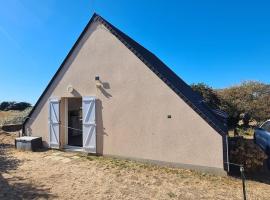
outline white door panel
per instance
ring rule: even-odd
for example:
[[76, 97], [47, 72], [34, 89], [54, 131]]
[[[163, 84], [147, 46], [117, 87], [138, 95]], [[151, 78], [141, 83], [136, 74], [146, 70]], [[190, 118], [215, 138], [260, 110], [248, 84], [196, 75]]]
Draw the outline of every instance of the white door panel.
[[58, 99], [55, 99], [53, 98], [49, 100], [49, 147], [54, 148], [59, 148], [59, 138], [60, 126], [59, 113], [59, 103], [60, 103]]
[[96, 122], [95, 118], [96, 114], [95, 107], [95, 98], [93, 97], [83, 97], [82, 102], [83, 123], [83, 147], [85, 151], [92, 153], [96, 153]]

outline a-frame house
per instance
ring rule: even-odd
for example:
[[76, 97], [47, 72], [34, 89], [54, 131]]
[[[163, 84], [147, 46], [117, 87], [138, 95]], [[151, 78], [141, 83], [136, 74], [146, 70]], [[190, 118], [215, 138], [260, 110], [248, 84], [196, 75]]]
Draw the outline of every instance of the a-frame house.
[[180, 78], [157, 57], [97, 14], [94, 14], [56, 73], [40, 97], [23, 126], [24, 135], [41, 136], [45, 147], [69, 149], [88, 152], [100, 155], [105, 155], [150, 162], [160, 164], [164, 164], [219, 173], [227, 172], [228, 153], [227, 142], [227, 128], [224, 120], [204, 104], [202, 97], [196, 93]]

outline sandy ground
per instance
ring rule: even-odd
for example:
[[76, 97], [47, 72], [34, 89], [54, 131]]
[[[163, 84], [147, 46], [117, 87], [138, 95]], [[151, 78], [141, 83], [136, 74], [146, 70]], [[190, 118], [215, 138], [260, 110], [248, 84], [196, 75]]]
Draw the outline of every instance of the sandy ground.
[[[86, 156], [74, 153], [63, 152], [54, 150], [35, 152], [22, 152], [15, 150], [13, 145], [15, 136], [4, 133], [0, 133], [0, 199], [80, 199], [186, 199], [243, 199], [242, 194], [241, 180], [230, 177], [222, 177], [193, 172], [188, 170], [176, 169], [154, 166], [128, 161], [92, 156]], [[253, 181], [247, 181], [247, 187], [248, 199], [270, 199], [270, 185], [266, 183], [262, 183]]]

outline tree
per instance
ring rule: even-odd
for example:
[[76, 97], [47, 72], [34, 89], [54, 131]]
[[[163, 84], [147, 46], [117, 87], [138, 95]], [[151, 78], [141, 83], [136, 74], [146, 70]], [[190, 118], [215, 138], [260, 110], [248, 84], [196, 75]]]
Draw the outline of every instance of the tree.
[[192, 84], [191, 87], [194, 91], [200, 94], [203, 98], [206, 104], [210, 107], [214, 109], [220, 108], [221, 102], [216, 92], [210, 87], [204, 83], [199, 83], [197, 84]]
[[17, 102], [19, 103], [14, 103], [10, 108], [10, 110], [17, 110], [21, 111], [26, 109], [27, 108], [31, 107], [31, 104], [26, 102]]
[[245, 126], [248, 126], [249, 119], [254, 119], [258, 122], [261, 122], [270, 119], [270, 85], [254, 81], [247, 81], [238, 85], [224, 89], [219, 90], [215, 90], [203, 83], [195, 84], [191, 85], [194, 91], [198, 92], [205, 100], [206, 104], [215, 109], [217, 108], [224, 111], [228, 114], [228, 126], [231, 128], [235, 128], [238, 124], [241, 115]]
[[3, 101], [5, 102], [1, 102], [0, 106], [0, 110], [5, 110], [10, 106], [10, 102], [9, 102]]
[[235, 128], [237, 126], [240, 119], [240, 114], [242, 113], [238, 110], [237, 106], [236, 106], [230, 102], [225, 100], [226, 99], [221, 99], [223, 98], [219, 96], [219, 97], [221, 101], [220, 110], [221, 110], [227, 113], [228, 115], [227, 124], [229, 128]]
[[225, 89], [221, 90], [218, 92], [222, 99], [233, 106], [237, 108], [237, 110], [241, 113], [247, 114], [253, 119], [260, 122], [270, 118], [270, 85], [264, 84], [259, 82], [251, 81], [246, 81], [239, 85], [235, 86]]
[[17, 110], [21, 111], [26, 109], [27, 108], [31, 107], [31, 104], [26, 102], [12, 102], [14, 101], [10, 102], [5, 101], [1, 103], [0, 106], [0, 110], [6, 111], [11, 110]]
[[207, 85], [203, 83], [199, 83], [197, 84], [192, 84], [191, 86], [193, 90], [197, 92], [203, 97], [205, 102], [210, 108], [215, 109], [219, 109], [227, 113], [228, 115], [227, 123], [230, 128], [232, 128], [236, 127], [239, 121], [239, 118], [240, 112], [235, 105], [225, 99], [222, 98], [217, 91]]

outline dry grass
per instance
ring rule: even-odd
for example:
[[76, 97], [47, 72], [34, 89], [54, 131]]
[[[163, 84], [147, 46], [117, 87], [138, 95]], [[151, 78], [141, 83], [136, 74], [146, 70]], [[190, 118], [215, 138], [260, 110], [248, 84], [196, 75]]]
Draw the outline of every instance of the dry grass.
[[0, 125], [2, 125], [8, 120], [12, 119], [17, 116], [20, 112], [18, 111], [0, 111]]
[[19, 111], [0, 111], [0, 118], [3, 119], [10, 118], [14, 116], [18, 115]]
[[4, 125], [5, 124], [21, 124], [24, 120], [25, 118], [31, 110], [31, 108], [28, 108], [23, 111], [9, 110], [11, 111], [0, 111], [0, 126]]
[[[0, 132], [0, 142], [3, 152], [0, 156], [0, 166], [7, 166], [0, 168], [0, 189], [4, 195], [0, 199], [10, 199], [14, 198], [25, 199], [115, 199], [200, 199], [242, 199], [242, 189], [240, 180], [232, 177], [223, 177], [200, 173], [188, 170], [170, 168], [138, 163], [133, 161], [121, 160], [109, 158], [84, 155], [51, 150], [40, 152], [21, 152], [14, 149], [12, 145], [14, 136]], [[248, 199], [269, 199], [270, 193], [270, 185], [253, 181], [247, 181]]]

